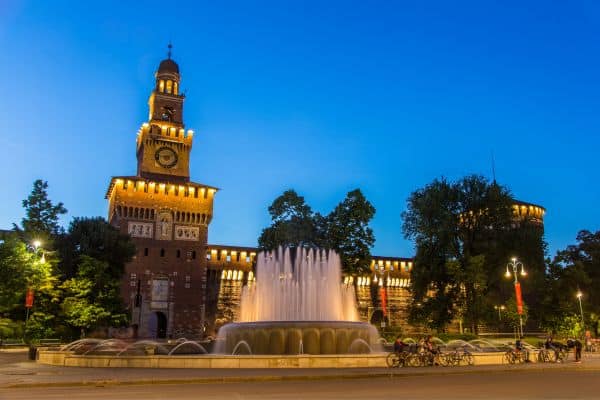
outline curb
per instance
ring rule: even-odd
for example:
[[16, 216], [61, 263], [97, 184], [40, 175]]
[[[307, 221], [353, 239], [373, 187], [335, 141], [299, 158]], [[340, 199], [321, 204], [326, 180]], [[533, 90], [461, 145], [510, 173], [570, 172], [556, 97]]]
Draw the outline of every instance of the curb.
[[158, 385], [183, 384], [224, 384], [233, 383], [266, 382], [305, 381], [310, 380], [317, 381], [383, 378], [402, 378], [447, 375], [484, 374], [505, 373], [517, 371], [530, 373], [544, 371], [566, 371], [571, 370], [595, 372], [600, 371], [600, 367], [565, 366], [534, 368], [515, 366], [491, 369], [439, 370], [416, 371], [412, 370], [404, 372], [392, 371], [388, 372], [358, 373], [351, 374], [345, 373], [337, 375], [273, 375], [251, 376], [206, 377], [196, 378], [187, 378], [122, 380], [103, 380], [52, 382], [28, 383], [15, 383], [0, 386], [0, 389], [34, 388], [55, 387], [92, 387], [115, 386]]

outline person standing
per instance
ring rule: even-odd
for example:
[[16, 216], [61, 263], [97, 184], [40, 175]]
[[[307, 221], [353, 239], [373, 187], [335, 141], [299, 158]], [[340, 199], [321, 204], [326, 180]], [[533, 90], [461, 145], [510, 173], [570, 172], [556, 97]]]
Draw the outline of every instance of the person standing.
[[575, 362], [577, 363], [581, 363], [581, 362], [582, 342], [577, 339], [569, 339], [568, 341], [567, 339], [567, 344], [568, 348], [574, 348], [575, 356]]

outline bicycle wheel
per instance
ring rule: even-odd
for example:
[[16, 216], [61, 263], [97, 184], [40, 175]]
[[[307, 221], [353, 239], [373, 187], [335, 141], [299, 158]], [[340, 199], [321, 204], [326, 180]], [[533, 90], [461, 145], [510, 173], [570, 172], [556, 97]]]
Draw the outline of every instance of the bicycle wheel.
[[542, 363], [546, 362], [545, 354], [545, 350], [541, 349], [537, 354], [537, 361], [540, 363]]
[[451, 355], [449, 354], [439, 354], [438, 357], [438, 361], [440, 365], [445, 367], [450, 365], [450, 359]]
[[515, 360], [514, 355], [512, 352], [513, 351], [509, 351], [505, 353], [503, 357], [503, 363], [512, 364], [514, 364]]
[[451, 363], [452, 366], [459, 366], [460, 364], [460, 355], [458, 353], [454, 353], [452, 356]]
[[389, 368], [395, 368], [399, 367], [400, 362], [399, 361], [399, 357], [397, 353], [393, 352], [391, 354], [390, 352], [386, 358], [386, 363]]
[[410, 354], [404, 352], [399, 355], [399, 367], [404, 367], [408, 366], [408, 362], [407, 360], [410, 356]]
[[422, 358], [420, 354], [415, 354], [411, 356], [410, 362], [410, 366], [414, 367], [418, 367], [422, 366]]

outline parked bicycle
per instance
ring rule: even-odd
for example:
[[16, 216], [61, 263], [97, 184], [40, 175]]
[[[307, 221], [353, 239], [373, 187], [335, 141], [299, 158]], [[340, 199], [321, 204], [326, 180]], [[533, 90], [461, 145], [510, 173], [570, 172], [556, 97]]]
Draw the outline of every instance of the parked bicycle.
[[410, 352], [405, 351], [401, 352], [390, 352], [386, 358], [386, 363], [389, 368], [394, 368], [403, 367], [408, 365], [407, 361], [411, 354]]
[[542, 348], [538, 351], [537, 358], [537, 362], [550, 363], [559, 363], [565, 361], [568, 357], [568, 349], [560, 347], [562, 348], [552, 349]]
[[543, 348], [542, 348], [538, 351], [537, 356], [537, 361], [541, 363], [554, 362], [555, 362], [556, 358], [556, 353], [553, 351]]
[[443, 354], [443, 358], [444, 362], [443, 361], [442, 365], [447, 366], [474, 365], [474, 357], [469, 351], [464, 348], [460, 349], [457, 349], [451, 352]]
[[518, 364], [526, 362], [527, 358], [527, 356], [524, 351], [522, 351], [514, 349], [510, 349], [504, 354], [503, 359], [503, 363], [512, 364]]

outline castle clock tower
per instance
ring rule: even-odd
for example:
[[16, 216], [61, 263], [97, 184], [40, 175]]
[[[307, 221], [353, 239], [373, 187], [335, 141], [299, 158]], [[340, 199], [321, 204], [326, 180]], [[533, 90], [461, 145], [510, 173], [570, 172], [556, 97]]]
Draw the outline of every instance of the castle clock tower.
[[169, 51], [169, 57], [161, 62], [155, 76], [155, 86], [149, 98], [149, 123], [143, 127], [137, 141], [138, 175], [143, 177], [163, 179], [167, 178], [174, 181], [189, 182], [189, 155], [191, 150], [193, 133], [191, 130], [185, 131], [183, 120], [183, 105], [185, 96], [179, 93], [180, 75], [178, 66], [170, 57]]
[[161, 62], [155, 75], [155, 86], [149, 98], [149, 118], [139, 129], [136, 140], [137, 172], [136, 176], [116, 176], [112, 178], [106, 196], [109, 201], [109, 223], [131, 236], [137, 247], [137, 254], [127, 266], [122, 286], [123, 297], [131, 313], [135, 336], [161, 338], [174, 336], [200, 337], [204, 329], [206, 294], [206, 249], [208, 225], [212, 219], [213, 198], [217, 188], [190, 181], [189, 164], [193, 138], [193, 131], [185, 129], [183, 118], [184, 95], [180, 94], [180, 77], [179, 66], [171, 58], [170, 44], [168, 58]]

